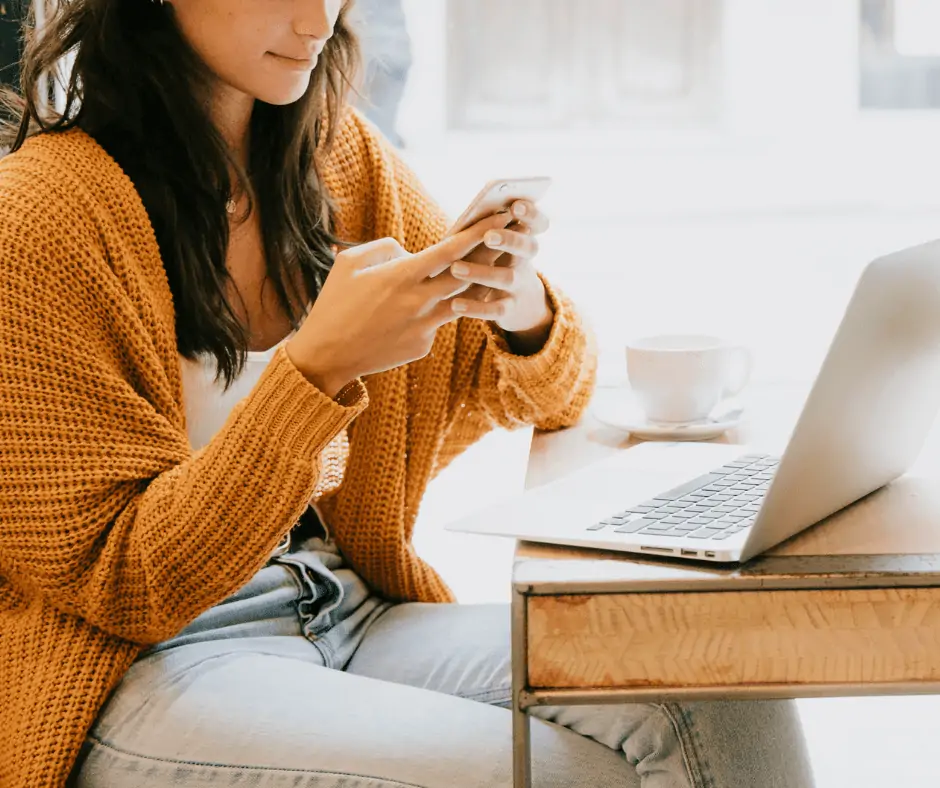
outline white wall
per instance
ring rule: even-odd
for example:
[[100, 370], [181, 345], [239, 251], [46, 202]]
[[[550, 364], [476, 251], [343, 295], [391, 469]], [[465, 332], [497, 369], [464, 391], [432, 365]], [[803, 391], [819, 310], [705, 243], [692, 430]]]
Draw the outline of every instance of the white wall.
[[[858, 0], [725, 0], [723, 10], [723, 63], [722, 88], [724, 102], [720, 125], [729, 134], [772, 138], [802, 130], [828, 129], [856, 122], [858, 13]], [[403, 130], [418, 145], [446, 132], [444, 114], [446, 38], [446, 0], [404, 0], [416, 60], [403, 109]]]
[[930, 209], [940, 206], [940, 197], [933, 185], [940, 177], [940, 157], [936, 156], [940, 121], [937, 113], [875, 113], [858, 111], [858, 0], [724, 0], [720, 114], [711, 128], [687, 129], [629, 127], [612, 131], [487, 133], [447, 132], [445, 121], [445, 0], [406, 0], [416, 62], [402, 109], [401, 128], [416, 166], [447, 159], [447, 169], [436, 165], [421, 171], [447, 206], [457, 211], [483, 177], [508, 173], [555, 172], [565, 188], [555, 190], [556, 208], [570, 215], [582, 215], [590, 194], [592, 216], [599, 206], [620, 216], [661, 216], [742, 211], [839, 210], [861, 206]]
[[724, 84], [726, 92], [724, 123], [727, 132], [737, 135], [754, 135], [767, 139], [804, 135], [843, 133], [858, 120], [857, 103], [858, 80], [857, 76], [859, 15], [858, 0], [724, 0]]

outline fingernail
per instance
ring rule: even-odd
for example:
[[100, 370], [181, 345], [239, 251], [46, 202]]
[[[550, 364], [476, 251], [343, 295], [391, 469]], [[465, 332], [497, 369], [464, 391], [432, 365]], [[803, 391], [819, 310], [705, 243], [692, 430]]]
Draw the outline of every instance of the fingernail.
[[452, 304], [454, 312], [467, 312], [467, 305], [464, 301], [456, 300]]
[[520, 217], [527, 215], [527, 206], [522, 202], [516, 202], [512, 208], [514, 215]]
[[490, 231], [485, 234], [484, 239], [484, 243], [490, 246], [494, 246], [498, 245], [502, 243], [502, 237], [500, 233], [494, 231]]
[[456, 263], [451, 266], [452, 273], [457, 276], [465, 276], [469, 275], [470, 271], [469, 266], [463, 263]]

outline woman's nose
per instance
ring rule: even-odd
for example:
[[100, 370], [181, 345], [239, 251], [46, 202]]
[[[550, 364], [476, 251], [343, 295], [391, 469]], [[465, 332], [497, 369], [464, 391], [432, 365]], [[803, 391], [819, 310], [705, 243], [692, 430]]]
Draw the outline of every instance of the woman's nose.
[[312, 37], [325, 42], [333, 35], [335, 23], [341, 9], [344, 4], [343, 0], [297, 0], [294, 28], [297, 34]]

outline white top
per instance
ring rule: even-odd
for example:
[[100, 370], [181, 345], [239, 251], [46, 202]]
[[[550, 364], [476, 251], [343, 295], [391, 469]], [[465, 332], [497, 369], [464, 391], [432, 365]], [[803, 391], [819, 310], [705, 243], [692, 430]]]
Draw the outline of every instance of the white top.
[[224, 380], [214, 381], [216, 366], [214, 357], [204, 355], [199, 361], [193, 361], [181, 356], [183, 394], [188, 436], [193, 449], [197, 451], [209, 443], [224, 424], [235, 405], [251, 392], [272, 358], [277, 348], [288, 341], [296, 332], [292, 332], [275, 346], [264, 351], [249, 351], [244, 369], [228, 390], [224, 391]]
[[[274, 346], [264, 351], [248, 351], [244, 368], [228, 390], [224, 390], [224, 381], [215, 382], [216, 363], [214, 357], [205, 354], [194, 362], [180, 355], [184, 406], [189, 440], [194, 452], [200, 450], [209, 443], [224, 425], [235, 405], [250, 394], [279, 347], [293, 337], [297, 331], [293, 331]], [[345, 428], [321, 451], [318, 480], [310, 501], [314, 505], [322, 497], [339, 489], [344, 479], [349, 448], [348, 434]]]

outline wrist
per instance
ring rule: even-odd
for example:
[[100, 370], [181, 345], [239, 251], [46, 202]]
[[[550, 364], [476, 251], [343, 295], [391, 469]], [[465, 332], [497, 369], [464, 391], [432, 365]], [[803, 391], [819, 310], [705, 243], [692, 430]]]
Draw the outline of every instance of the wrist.
[[546, 292], [544, 302], [545, 310], [540, 320], [531, 328], [519, 331], [505, 332], [506, 339], [514, 353], [521, 355], [531, 355], [539, 351], [544, 345], [550, 334], [555, 317], [550, 300]]
[[317, 357], [317, 361], [312, 364], [305, 363], [301, 358], [296, 357], [288, 343], [286, 350], [288, 357], [294, 365], [308, 381], [328, 397], [334, 398], [355, 379], [356, 375], [343, 370], [337, 365], [332, 364], [320, 354], [311, 354]]

